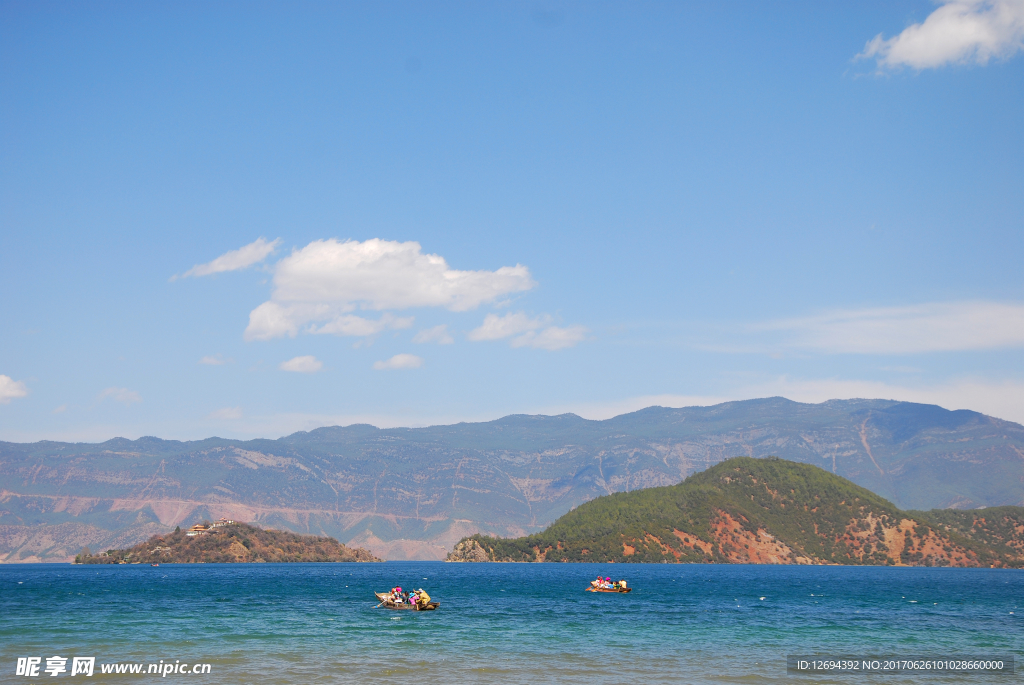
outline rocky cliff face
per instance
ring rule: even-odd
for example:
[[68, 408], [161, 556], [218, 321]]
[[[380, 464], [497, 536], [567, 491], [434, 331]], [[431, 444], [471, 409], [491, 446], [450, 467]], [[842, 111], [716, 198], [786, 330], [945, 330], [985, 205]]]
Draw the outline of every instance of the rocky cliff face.
[[445, 561], [450, 562], [486, 562], [491, 560], [489, 555], [475, 539], [465, 539], [456, 544], [452, 552], [448, 554]]
[[514, 537], [540, 531], [570, 509], [609, 493], [674, 484], [731, 456], [776, 456], [821, 466], [908, 508], [997, 506], [1024, 504], [1024, 427], [966, 411], [949, 412], [937, 407], [885, 401], [855, 400], [809, 405], [774, 398], [683, 409], [651, 408], [605, 421], [588, 421], [575, 416], [511, 416], [493, 422], [413, 429], [379, 430], [370, 426], [324, 428], [275, 440], [232, 441], [214, 438], [195, 442], [115, 439], [102, 444], [0, 443], [0, 562], [69, 560], [82, 546], [123, 548], [200, 520], [224, 517], [306, 534], [329, 535], [345, 543], [367, 547], [383, 558], [443, 558], [458, 540], [475, 532]]

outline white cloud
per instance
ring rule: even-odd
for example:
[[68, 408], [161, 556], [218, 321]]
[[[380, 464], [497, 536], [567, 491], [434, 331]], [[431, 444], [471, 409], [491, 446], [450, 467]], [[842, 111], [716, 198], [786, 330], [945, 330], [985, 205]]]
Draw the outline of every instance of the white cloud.
[[222, 356], [218, 354], [219, 355], [210, 355], [202, 357], [199, 361], [199, 364], [208, 365], [223, 365], [227, 362]]
[[533, 331], [543, 326], [549, 321], [549, 317], [531, 318], [524, 313], [511, 313], [501, 316], [494, 314], [487, 314], [481, 326], [471, 331], [467, 337], [473, 341], [485, 341], [501, 339], [526, 332]]
[[237, 420], [243, 418], [243, 410], [239, 407], [227, 407], [212, 411], [207, 417], [214, 420]]
[[[199, 277], [224, 272], [239, 270], [246, 268], [262, 261], [274, 252], [281, 242], [280, 238], [270, 242], [261, 237], [255, 241], [236, 250], [230, 251], [205, 264], [196, 265], [181, 275], [180, 278]], [[179, 276], [172, 276], [171, 281], [176, 280]]]
[[97, 400], [101, 401], [109, 398], [127, 405], [142, 402], [141, 396], [137, 392], [124, 388], [109, 387], [105, 389], [98, 395]]
[[53, 414], [57, 414], [64, 413], [67, 409], [68, 408], [66, 404], [63, 404], [51, 410]]
[[512, 338], [509, 344], [513, 347], [530, 347], [551, 350], [555, 350], [573, 346], [585, 339], [587, 332], [585, 327], [577, 325], [566, 327], [550, 326], [551, 316], [532, 318], [521, 312], [499, 316], [495, 314], [487, 314], [481, 326], [471, 331], [467, 337], [473, 341], [485, 341]]
[[510, 343], [512, 347], [521, 347], [526, 346], [539, 349], [556, 350], [574, 346], [586, 338], [588, 330], [579, 324], [567, 327], [550, 326], [539, 331], [530, 331], [513, 339]]
[[300, 373], [314, 373], [320, 371], [324, 364], [314, 356], [310, 355], [303, 355], [283, 362], [278, 366], [282, 370]]
[[14, 381], [11, 377], [0, 374], [0, 403], [7, 404], [13, 399], [23, 397], [28, 394], [28, 390], [25, 384], [20, 381]]
[[245, 334], [247, 340], [294, 336], [299, 332], [345, 335], [372, 335], [385, 329], [411, 326], [411, 319], [382, 319], [374, 321], [350, 314], [357, 309], [382, 311], [424, 307], [443, 307], [453, 311], [470, 310], [506, 295], [531, 289], [535, 285], [526, 266], [502, 267], [494, 271], [459, 271], [451, 269], [440, 255], [422, 254], [420, 243], [373, 240], [361, 241], [316, 240], [279, 261], [275, 267], [272, 299], [253, 310]]
[[753, 332], [779, 332], [788, 338], [782, 345], [831, 353], [880, 354], [903, 354], [948, 351], [977, 350], [1024, 346], [1024, 305], [978, 301], [970, 302], [934, 303], [912, 306], [835, 311], [817, 316], [774, 321], [752, 327]]
[[441, 324], [428, 329], [423, 329], [417, 332], [411, 341], [415, 343], [425, 343], [450, 344], [454, 343], [454, 339], [447, 330], [447, 325]]
[[[396, 317], [388, 313], [383, 314], [379, 319], [369, 319], [352, 314], [338, 313], [337, 309], [324, 305], [283, 305], [269, 300], [250, 312], [250, 322], [244, 334], [245, 340], [266, 340], [283, 336], [295, 337], [305, 324], [304, 332], [311, 334], [331, 334], [341, 336], [372, 336], [388, 329], [400, 329], [410, 327], [415, 319], [411, 317]], [[311, 322], [316, 320], [327, 321], [319, 326]]]
[[326, 313], [327, 307], [310, 307], [308, 312], [304, 313], [297, 312], [298, 307], [285, 307], [275, 302], [269, 301], [260, 305], [250, 312], [249, 324], [244, 333], [244, 339], [249, 340], [265, 340], [286, 335], [294, 338], [298, 332], [299, 325], [319, 314]]
[[423, 358], [410, 354], [398, 354], [385, 361], [378, 361], [373, 364], [373, 368], [377, 370], [395, 370], [420, 368], [424, 362]]
[[1008, 58], [1024, 47], [1024, 0], [946, 0], [920, 24], [913, 24], [896, 36], [884, 40], [881, 33], [868, 42], [858, 58], [875, 58], [880, 69], [891, 69], [906, 66], [916, 69], [936, 68], [948, 64], [965, 63], [985, 64], [992, 59]]

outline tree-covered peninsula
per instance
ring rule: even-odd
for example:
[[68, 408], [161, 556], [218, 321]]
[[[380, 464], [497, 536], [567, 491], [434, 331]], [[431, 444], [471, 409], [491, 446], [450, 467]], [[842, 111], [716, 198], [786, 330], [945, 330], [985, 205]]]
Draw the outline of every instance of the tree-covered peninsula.
[[1024, 567], [1024, 507], [1007, 507], [979, 510], [901, 511], [888, 501], [851, 482], [815, 466], [770, 457], [763, 459], [740, 457], [724, 461], [675, 485], [607, 495], [582, 505], [563, 516], [542, 533], [511, 539], [477, 535], [463, 539], [449, 556], [449, 561], [510, 561], [824, 564]]
[[180, 529], [163, 536], [152, 536], [148, 541], [127, 549], [112, 549], [94, 556], [86, 548], [76, 557], [74, 563], [90, 564], [283, 562], [347, 562], [382, 561], [363, 548], [348, 548], [333, 538], [295, 534], [290, 532], [263, 529], [241, 523], [195, 525], [188, 532]]

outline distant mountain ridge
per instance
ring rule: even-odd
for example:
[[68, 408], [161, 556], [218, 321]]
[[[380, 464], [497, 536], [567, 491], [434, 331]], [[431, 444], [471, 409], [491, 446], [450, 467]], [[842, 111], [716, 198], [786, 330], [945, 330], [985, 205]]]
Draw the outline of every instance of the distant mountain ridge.
[[763, 459], [736, 457], [696, 474], [677, 485], [602, 496], [566, 514], [541, 533], [513, 539], [476, 535], [461, 540], [446, 560], [511, 562], [836, 564], [857, 565], [992, 567], [1024, 567], [1024, 508], [1005, 506], [978, 511], [942, 510], [927, 512], [902, 512], [885, 499], [819, 467], [770, 457]]
[[939, 407], [883, 400], [840, 400], [804, 405], [780, 397], [681, 409], [653, 407], [600, 422], [574, 416], [509, 416], [495, 421], [411, 429], [379, 429], [365, 425], [323, 428], [278, 439], [241, 441], [217, 438], [188, 442], [118, 438], [99, 444], [43, 442], [28, 444], [0, 443], [0, 561], [68, 560], [82, 547], [125, 548], [180, 525], [224, 517], [306, 534], [327, 535], [385, 558], [443, 558], [457, 540], [478, 532], [512, 537], [540, 531], [570, 509], [604, 494], [672, 484], [733, 456], [772, 456], [822, 466], [908, 509], [1024, 505], [1024, 426], [969, 411], [948, 411]]

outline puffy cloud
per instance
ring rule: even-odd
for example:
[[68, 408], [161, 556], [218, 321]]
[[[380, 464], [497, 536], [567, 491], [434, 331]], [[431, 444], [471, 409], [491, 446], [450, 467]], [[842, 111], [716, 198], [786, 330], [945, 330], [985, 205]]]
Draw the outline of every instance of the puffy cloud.
[[98, 395], [97, 400], [101, 401], [108, 398], [126, 405], [142, 402], [141, 396], [137, 392], [124, 388], [111, 387], [105, 389]]
[[237, 420], [243, 418], [243, 410], [239, 407], [225, 407], [214, 411], [209, 414], [208, 418], [216, 420]]
[[14, 381], [11, 377], [0, 374], [0, 403], [7, 404], [13, 399], [23, 397], [28, 394], [28, 390], [25, 384], [19, 381]]
[[377, 370], [389, 370], [412, 369], [421, 367], [425, 361], [422, 358], [411, 354], [397, 354], [389, 359], [382, 361], [378, 361], [373, 364], [373, 368]]
[[835, 311], [817, 316], [775, 321], [753, 327], [754, 332], [777, 331], [787, 336], [784, 346], [816, 350], [829, 353], [884, 354], [903, 354], [946, 351], [976, 350], [1024, 346], [1024, 305], [976, 301], [971, 302], [933, 303], [914, 306]]
[[471, 331], [467, 337], [473, 341], [484, 341], [501, 339], [540, 328], [548, 321], [550, 317], [542, 317], [533, 319], [524, 313], [509, 313], [503, 316], [492, 314], [487, 314], [481, 326]]
[[454, 339], [447, 330], [447, 325], [441, 324], [428, 329], [424, 329], [417, 332], [412, 340], [415, 343], [425, 343], [450, 344], [454, 343]]
[[319, 240], [281, 260], [276, 267], [274, 300], [286, 302], [338, 302], [348, 305], [360, 303], [373, 310], [401, 309], [424, 306], [442, 306], [454, 311], [469, 310], [506, 294], [531, 289], [535, 284], [525, 266], [503, 267], [495, 271], [458, 271], [450, 269], [444, 259], [438, 255], [422, 254], [420, 243], [372, 239], [361, 243], [354, 241]]
[[506, 295], [531, 289], [535, 284], [526, 266], [502, 267], [494, 271], [460, 271], [451, 269], [440, 255], [422, 254], [420, 243], [371, 239], [363, 242], [329, 240], [315, 241], [279, 261], [275, 267], [273, 292], [270, 300], [253, 310], [245, 334], [247, 340], [294, 336], [299, 332], [366, 336], [391, 328], [411, 326], [412, 319], [389, 318], [387, 314], [376, 321], [350, 314], [357, 309], [382, 311], [424, 307], [443, 307], [453, 311], [470, 310]]
[[898, 35], [885, 40], [880, 34], [866, 44], [865, 49], [857, 58], [875, 58], [880, 69], [891, 69], [906, 66], [916, 69], [936, 68], [953, 63], [985, 64], [992, 58], [1008, 58], [1024, 47], [1024, 0], [945, 0], [923, 23], [911, 25]]
[[260, 305], [250, 313], [249, 324], [244, 333], [244, 339], [249, 340], [265, 340], [286, 335], [293, 337], [297, 334], [299, 326], [319, 314], [326, 313], [326, 308], [307, 307], [305, 311], [299, 311], [299, 307], [285, 307], [275, 302], [269, 301]]
[[471, 331], [467, 337], [474, 341], [484, 341], [511, 338], [510, 345], [514, 347], [530, 347], [551, 350], [555, 350], [573, 346], [585, 339], [587, 331], [585, 327], [577, 325], [566, 327], [550, 325], [551, 316], [532, 318], [524, 313], [520, 312], [503, 315], [488, 314], [481, 326]]
[[[352, 314], [340, 313], [334, 308], [324, 305], [283, 305], [269, 300], [250, 312], [250, 322], [244, 334], [245, 340], [266, 340], [283, 336], [295, 337], [303, 326], [306, 333], [315, 334], [332, 334], [342, 336], [372, 336], [389, 329], [409, 328], [415, 320], [411, 317], [396, 317], [388, 313], [375, 320]], [[326, 321], [320, 325], [316, 325], [313, 321]]]
[[291, 372], [304, 373], [314, 373], [320, 371], [324, 364], [314, 356], [310, 355], [303, 356], [299, 356], [283, 362], [279, 365], [279, 369]]
[[[281, 242], [280, 238], [270, 242], [261, 237], [255, 241], [236, 250], [230, 251], [205, 264], [196, 265], [181, 275], [180, 278], [197, 277], [218, 273], [239, 270], [246, 268], [262, 261], [274, 252]], [[171, 281], [176, 280], [179, 276], [172, 276]]]

